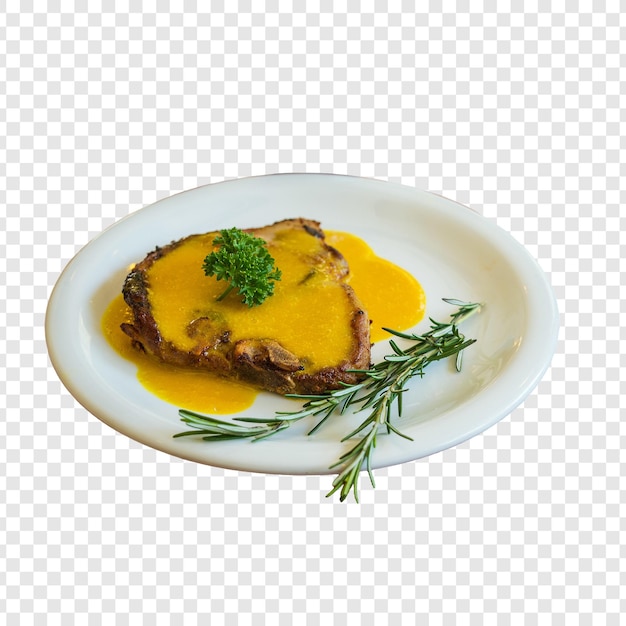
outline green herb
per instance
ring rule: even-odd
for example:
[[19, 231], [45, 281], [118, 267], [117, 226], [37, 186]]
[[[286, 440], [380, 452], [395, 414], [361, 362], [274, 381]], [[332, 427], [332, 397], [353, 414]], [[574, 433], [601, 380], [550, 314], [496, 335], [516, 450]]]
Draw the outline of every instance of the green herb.
[[237, 228], [221, 230], [218, 236], [214, 238], [213, 244], [220, 247], [205, 257], [203, 264], [203, 270], [207, 276], [216, 276], [217, 280], [224, 280], [231, 283], [217, 299], [221, 302], [235, 287], [242, 297], [242, 301], [250, 307], [261, 304], [265, 299], [273, 294], [275, 281], [281, 280], [281, 272], [274, 264], [274, 260], [268, 251], [264, 240]]
[[400, 417], [402, 413], [402, 395], [409, 380], [416, 376], [423, 377], [426, 366], [434, 362], [454, 356], [456, 369], [460, 372], [462, 351], [476, 341], [459, 333], [458, 324], [479, 311], [482, 305], [478, 303], [466, 303], [451, 299], [443, 300], [458, 308], [445, 323], [432, 320], [430, 330], [422, 334], [409, 334], [389, 329], [384, 329], [410, 344], [402, 349], [394, 339], [388, 341], [393, 352], [367, 370], [358, 370], [365, 378], [360, 382], [318, 395], [289, 395], [305, 401], [300, 410], [292, 412], [277, 412], [274, 418], [261, 418], [241, 417], [232, 423], [182, 409], [178, 412], [182, 421], [191, 426], [194, 430], [178, 433], [175, 437], [198, 435], [209, 441], [249, 438], [253, 441], [261, 440], [289, 427], [293, 423], [309, 416], [322, 417], [308, 434], [316, 432], [331, 415], [345, 413], [348, 407], [356, 407], [356, 412], [367, 411], [367, 416], [358, 427], [341, 440], [346, 441], [357, 438], [357, 442], [328, 469], [336, 469], [338, 473], [327, 496], [339, 491], [341, 502], [352, 492], [358, 503], [358, 476], [365, 466], [373, 488], [375, 484], [370, 462], [380, 431], [398, 435], [410, 440], [408, 436], [400, 432], [392, 423], [394, 404]]

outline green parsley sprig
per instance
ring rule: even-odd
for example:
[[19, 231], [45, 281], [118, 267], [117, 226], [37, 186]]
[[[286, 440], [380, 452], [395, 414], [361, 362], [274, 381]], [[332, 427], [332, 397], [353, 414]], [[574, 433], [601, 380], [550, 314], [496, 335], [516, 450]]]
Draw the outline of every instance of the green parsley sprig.
[[357, 428], [344, 437], [342, 441], [357, 440], [354, 446], [339, 458], [329, 469], [336, 469], [338, 473], [327, 496], [339, 491], [341, 502], [352, 492], [358, 503], [358, 480], [361, 470], [365, 468], [373, 488], [375, 483], [371, 467], [372, 454], [380, 433], [394, 434], [412, 440], [392, 424], [394, 405], [399, 418], [402, 413], [402, 397], [410, 378], [424, 376], [424, 370], [429, 364], [454, 356], [457, 371], [461, 370], [463, 350], [474, 343], [475, 339], [467, 339], [458, 329], [459, 324], [479, 311], [483, 305], [479, 303], [467, 303], [452, 299], [443, 299], [448, 303], [458, 307], [447, 322], [437, 322], [430, 318], [431, 328], [423, 334], [407, 333], [385, 329], [397, 338], [410, 343], [402, 349], [394, 339], [388, 341], [393, 352], [367, 370], [356, 370], [365, 377], [360, 382], [318, 395], [289, 395], [305, 401], [300, 410], [291, 412], [277, 412], [273, 418], [241, 417], [229, 422], [182, 409], [178, 412], [182, 421], [194, 429], [179, 433], [173, 437], [200, 436], [207, 441], [242, 439], [261, 440], [285, 429], [295, 422], [310, 416], [321, 418], [308, 434], [314, 434], [333, 414], [342, 414], [351, 406], [356, 412], [367, 411], [367, 416]]
[[206, 276], [216, 276], [217, 280], [225, 280], [230, 284], [216, 300], [221, 301], [235, 288], [242, 297], [242, 302], [251, 307], [262, 304], [274, 291], [274, 282], [280, 280], [282, 275], [280, 270], [275, 265], [275, 261], [266, 248], [266, 242], [260, 238], [236, 228], [221, 230], [219, 235], [214, 238], [213, 244], [219, 248], [205, 257], [202, 266]]

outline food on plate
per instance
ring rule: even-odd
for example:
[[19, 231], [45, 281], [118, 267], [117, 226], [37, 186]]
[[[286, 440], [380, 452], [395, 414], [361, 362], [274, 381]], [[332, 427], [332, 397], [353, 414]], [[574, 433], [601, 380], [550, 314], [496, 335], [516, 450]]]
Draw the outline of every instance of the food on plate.
[[[101, 323], [103, 334], [110, 345], [122, 358], [136, 366], [136, 379], [152, 396], [179, 407], [211, 414], [229, 414], [243, 411], [252, 405], [261, 387], [226, 376], [221, 376], [205, 368], [182, 366], [165, 362], [142, 347], [122, 331], [122, 327], [135, 335], [135, 311], [125, 302], [121, 290], [110, 302], [104, 313]], [[325, 237], [323, 241], [341, 254], [331, 253], [334, 265], [340, 262], [344, 272], [347, 260], [348, 270], [343, 281], [353, 288], [370, 321], [370, 342], [374, 344], [392, 336], [384, 328], [407, 329], [414, 327], [423, 317], [426, 304], [425, 292], [413, 275], [392, 261], [381, 257], [359, 236], [344, 231], [324, 230]], [[222, 295], [230, 283], [225, 278], [219, 281], [205, 276], [206, 253], [214, 250], [210, 240], [206, 249], [179, 261], [187, 264], [184, 281], [171, 277], [166, 299], [171, 305], [179, 301], [181, 293], [190, 289], [186, 284], [190, 272], [201, 289], [207, 289], [207, 283], [215, 282], [211, 297], [216, 299]], [[272, 294], [260, 305], [249, 306], [241, 303], [242, 295], [234, 288], [222, 302], [253, 317], [274, 302], [277, 296]], [[318, 333], [325, 327], [319, 324], [327, 317], [322, 302], [313, 302], [308, 315], [316, 318], [308, 326]], [[295, 319], [280, 328], [280, 335], [301, 331], [303, 326], [298, 327]], [[272, 281], [280, 293], [282, 277], [277, 281]], [[152, 251], [151, 255], [158, 256], [166, 247]], [[305, 237], [305, 241], [319, 245], [315, 238]], [[393, 254], [402, 257], [400, 244]], [[268, 252], [273, 249], [271, 244], [267, 245]], [[237, 277], [233, 269], [230, 277]], [[197, 322], [197, 327], [208, 322]], [[275, 267], [281, 270], [282, 262]], [[318, 230], [320, 225], [314, 225], [314, 230]], [[138, 266], [146, 263], [146, 257]]]
[[268, 226], [242, 231], [263, 240], [275, 264], [271, 295], [257, 306], [249, 306], [235, 291], [225, 294], [225, 282], [205, 273], [208, 255], [219, 250], [227, 231], [191, 235], [154, 250], [135, 266], [126, 278], [123, 288], [124, 299], [132, 313], [132, 319], [121, 327], [137, 348], [167, 364], [213, 372], [227, 378], [248, 383], [262, 389], [279, 393], [318, 393], [356, 382], [360, 375], [352, 370], [368, 369], [370, 362], [370, 320], [364, 307], [348, 281], [349, 267], [342, 254], [326, 243], [324, 233], [317, 221], [299, 218], [280, 221]]

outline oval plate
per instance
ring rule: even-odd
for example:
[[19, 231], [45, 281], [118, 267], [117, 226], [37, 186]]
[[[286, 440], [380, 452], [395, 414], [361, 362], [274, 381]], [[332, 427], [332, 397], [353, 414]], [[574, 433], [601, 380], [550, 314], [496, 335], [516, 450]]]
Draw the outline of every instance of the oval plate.
[[[536, 386], [549, 365], [558, 336], [558, 313], [552, 290], [539, 266], [523, 247], [497, 225], [462, 205], [434, 194], [376, 180], [321, 174], [284, 174], [241, 179], [197, 188], [155, 203], [115, 223], [84, 247], [66, 267], [51, 294], [46, 317], [46, 339], [54, 369], [71, 394], [91, 413], [117, 431], [151, 447], [188, 460], [226, 468], [258, 472], [294, 474], [323, 474], [353, 443], [339, 441], [366, 417], [363, 413], [347, 414], [330, 420], [312, 436], [306, 435], [314, 423], [305, 420], [269, 439], [254, 443], [249, 441], [203, 442], [199, 437], [174, 439], [173, 434], [188, 429], [179, 419], [178, 408], [152, 395], [137, 382], [135, 366], [121, 358], [108, 344], [100, 331], [100, 320], [107, 305], [119, 291], [129, 268], [155, 247], [196, 232], [206, 232], [234, 226], [243, 228], [261, 226], [286, 218], [304, 217], [320, 221], [324, 229], [350, 232], [366, 240], [376, 253], [407, 269], [423, 284], [427, 297], [427, 316], [445, 322], [454, 308], [443, 302], [443, 298], [485, 302], [483, 311], [462, 325], [463, 334], [478, 340], [464, 352], [462, 373], [455, 372], [451, 361], [431, 364], [423, 378], [413, 378], [403, 399], [403, 414], [395, 425], [414, 441], [391, 435], [379, 437], [371, 466], [375, 468], [406, 462], [449, 448], [477, 435], [509, 414]], [[277, 410], [296, 410], [301, 403], [262, 392], [245, 416], [272, 417]], [[373, 361], [390, 351], [386, 342], [374, 345]], [[416, 329], [425, 330], [429, 323], [424, 321]]]

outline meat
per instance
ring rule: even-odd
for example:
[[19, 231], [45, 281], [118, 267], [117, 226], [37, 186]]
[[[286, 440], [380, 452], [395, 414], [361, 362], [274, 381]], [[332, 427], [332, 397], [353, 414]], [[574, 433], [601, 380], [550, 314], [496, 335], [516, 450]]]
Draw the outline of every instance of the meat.
[[128, 275], [123, 286], [124, 299], [132, 312], [132, 323], [123, 324], [122, 329], [133, 341], [136, 347], [166, 363], [209, 371], [280, 394], [304, 394], [319, 393], [357, 382], [361, 376], [355, 370], [367, 369], [370, 364], [369, 318], [348, 282], [349, 269], [346, 261], [338, 251], [325, 243], [324, 234], [318, 222], [300, 218], [280, 221], [268, 226], [247, 230], [265, 241], [283, 275], [276, 285], [275, 293], [261, 305], [251, 308], [240, 302], [234, 292], [221, 302], [216, 298], [224, 289], [224, 283], [203, 274], [201, 267], [204, 257], [213, 250], [212, 242], [217, 232], [189, 236], [156, 249], [139, 262]]

